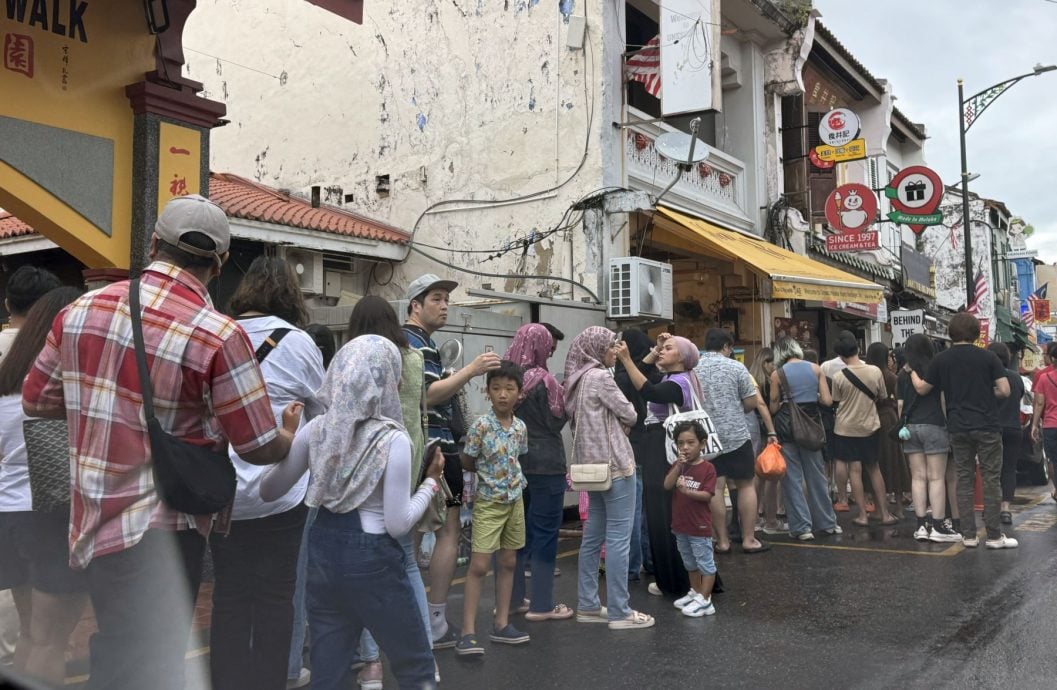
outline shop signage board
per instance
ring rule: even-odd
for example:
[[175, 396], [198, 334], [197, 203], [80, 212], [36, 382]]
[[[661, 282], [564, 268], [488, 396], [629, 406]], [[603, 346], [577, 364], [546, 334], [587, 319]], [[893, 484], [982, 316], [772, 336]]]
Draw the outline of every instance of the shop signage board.
[[887, 302], [871, 303], [865, 303], [850, 301], [822, 301], [821, 305], [825, 308], [843, 312], [850, 315], [875, 321], [879, 323], [886, 323], [889, 319], [889, 315], [887, 307]]
[[904, 288], [909, 289], [924, 297], [932, 299], [936, 298], [936, 292], [934, 287], [933, 262], [930, 258], [906, 245], [902, 245], [901, 252], [901, 258]]
[[836, 108], [826, 113], [820, 120], [818, 130], [821, 141], [829, 147], [841, 147], [855, 140], [860, 131], [860, 122], [858, 116], [848, 108]]
[[157, 207], [159, 216], [167, 202], [175, 197], [198, 193], [201, 188], [201, 134], [195, 129], [170, 123], [162, 122], [159, 128], [159, 149], [158, 156], [159, 166]]
[[1036, 324], [1048, 323], [1050, 320], [1051, 312], [1050, 301], [1047, 299], [1035, 299], [1028, 302], [1032, 305], [1034, 317]]
[[831, 163], [846, 162], [857, 160], [865, 159], [867, 150], [865, 139], [854, 139], [846, 144], [836, 147], [828, 145], [821, 145], [815, 148], [814, 152], [820, 160]]
[[986, 318], [979, 319], [980, 329], [979, 337], [975, 344], [979, 347], [986, 348], [990, 343], [990, 319]]
[[880, 249], [879, 232], [848, 232], [826, 235], [826, 248], [828, 252], [834, 253], [865, 251]]
[[822, 160], [818, 155], [816, 149], [811, 149], [809, 152], [808, 157], [812, 164], [819, 169], [828, 169], [833, 168], [836, 164], [835, 162]]
[[898, 310], [891, 312], [890, 321], [893, 339], [893, 347], [902, 347], [910, 336], [914, 334], [925, 334], [925, 328], [924, 309]]
[[898, 224], [907, 224], [915, 234], [919, 234], [928, 226], [942, 224], [944, 215], [937, 211], [942, 200], [945, 188], [936, 172], [924, 166], [913, 166], [900, 170], [885, 189], [885, 196], [890, 199], [894, 210], [888, 213], [888, 218]]
[[839, 186], [830, 193], [826, 200], [824, 211], [827, 220], [831, 228], [841, 233], [862, 233], [875, 221], [878, 209], [876, 197], [871, 189], [865, 185], [857, 183], [850, 183]]
[[1006, 253], [1006, 259], [1012, 261], [1022, 259], [1028, 259], [1037, 257], [1038, 253], [1038, 250], [1021, 249], [1011, 250]]

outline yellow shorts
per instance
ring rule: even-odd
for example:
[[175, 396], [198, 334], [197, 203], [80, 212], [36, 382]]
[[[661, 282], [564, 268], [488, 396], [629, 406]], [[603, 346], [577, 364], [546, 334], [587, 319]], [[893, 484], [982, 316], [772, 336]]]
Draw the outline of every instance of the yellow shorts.
[[526, 530], [523, 500], [519, 498], [516, 502], [509, 504], [476, 499], [473, 506], [472, 551], [476, 553], [493, 553], [501, 549], [515, 550], [524, 547], [526, 540]]

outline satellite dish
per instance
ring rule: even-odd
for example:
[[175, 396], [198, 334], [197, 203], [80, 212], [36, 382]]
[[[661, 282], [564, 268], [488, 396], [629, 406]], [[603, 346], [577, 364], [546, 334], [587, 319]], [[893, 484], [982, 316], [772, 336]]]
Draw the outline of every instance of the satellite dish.
[[706, 160], [709, 154], [708, 147], [705, 143], [689, 134], [679, 131], [666, 133], [657, 137], [654, 143], [654, 147], [660, 154], [673, 161], [684, 164], [694, 164]]
[[462, 358], [462, 343], [458, 340], [452, 339], [447, 341], [439, 348], [438, 353], [440, 357], [442, 365], [445, 369], [451, 369]]

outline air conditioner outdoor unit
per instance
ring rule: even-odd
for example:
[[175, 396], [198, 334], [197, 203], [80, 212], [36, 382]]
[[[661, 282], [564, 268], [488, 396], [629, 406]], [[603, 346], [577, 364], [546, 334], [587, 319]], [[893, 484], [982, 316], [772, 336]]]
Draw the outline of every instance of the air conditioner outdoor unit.
[[623, 257], [610, 259], [608, 293], [608, 317], [613, 320], [644, 318], [671, 319], [673, 315], [673, 280], [672, 265], [635, 257]]
[[279, 255], [284, 258], [291, 267], [297, 277], [302, 292], [312, 294], [321, 294], [324, 290], [323, 254], [319, 252], [292, 247], [279, 247]]

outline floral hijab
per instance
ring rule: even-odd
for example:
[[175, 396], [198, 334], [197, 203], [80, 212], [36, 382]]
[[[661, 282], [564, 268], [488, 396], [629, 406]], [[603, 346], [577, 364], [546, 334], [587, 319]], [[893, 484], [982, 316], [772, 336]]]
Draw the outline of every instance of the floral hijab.
[[564, 397], [562, 387], [548, 370], [547, 363], [554, 341], [549, 331], [542, 325], [535, 322], [521, 326], [516, 333], [512, 343], [504, 355], [504, 359], [512, 361], [524, 370], [523, 384], [518, 403], [522, 402], [535, 387], [542, 383], [546, 386], [548, 403], [552, 415], [559, 418], [564, 416]]
[[375, 335], [364, 335], [354, 339], [339, 350], [332, 361], [317, 397], [327, 409], [315, 426], [310, 437], [310, 480], [306, 501], [311, 507], [324, 507], [336, 513], [350, 512], [362, 505], [382, 480], [389, 457], [389, 448], [396, 434], [406, 434], [398, 391], [402, 362], [398, 348], [388, 339]]
[[607, 328], [595, 326], [588, 328], [577, 336], [573, 341], [566, 361], [564, 386], [566, 409], [575, 408], [575, 400], [579, 390], [578, 385], [585, 373], [593, 369], [606, 369], [604, 362], [607, 351], [615, 342], [616, 334]]

